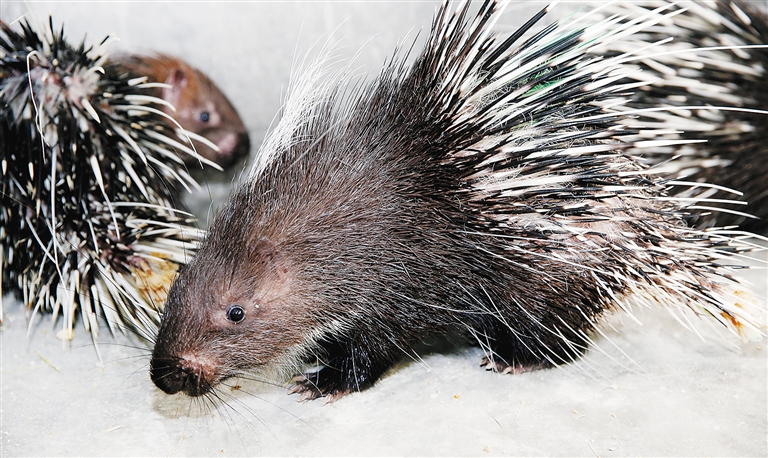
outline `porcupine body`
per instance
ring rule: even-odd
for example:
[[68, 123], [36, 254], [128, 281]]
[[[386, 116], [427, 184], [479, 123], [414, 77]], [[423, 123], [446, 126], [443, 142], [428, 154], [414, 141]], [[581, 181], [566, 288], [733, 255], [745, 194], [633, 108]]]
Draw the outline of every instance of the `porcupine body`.
[[0, 22], [0, 162], [2, 166], [2, 209], [0, 227], [3, 293], [9, 289], [34, 313], [47, 312], [62, 316], [63, 337], [71, 337], [78, 311], [85, 326], [96, 338], [99, 318], [104, 319], [112, 331], [130, 329], [147, 338], [154, 335], [169, 283], [201, 235], [191, 216], [176, 210], [178, 189], [196, 185], [180, 165], [179, 152], [195, 153], [169, 137], [175, 124], [158, 115], [159, 100], [146, 96], [146, 80], [123, 78], [106, 63], [106, 40], [97, 47], [73, 46], [64, 38], [63, 29], [55, 30], [51, 19], [47, 28], [34, 29], [28, 22], [21, 22], [19, 32]]
[[168, 393], [206, 396], [226, 378], [252, 372], [293, 376], [313, 362], [323, 368], [293, 379], [303, 399], [325, 396], [330, 400], [371, 386], [383, 372], [427, 336], [457, 331], [470, 333], [484, 349], [486, 368], [512, 373], [571, 361], [585, 350], [597, 321], [606, 311], [657, 303], [693, 309], [749, 337], [758, 337], [760, 322], [742, 310], [742, 288], [717, 261], [729, 251], [741, 249], [737, 241], [686, 227], [682, 205], [666, 197], [664, 183], [622, 149], [654, 146], [652, 142], [622, 142], [637, 134], [614, 107], [632, 87], [615, 83], [633, 69], [589, 53], [589, 48], [619, 38], [626, 30], [603, 23], [556, 23], [524, 40], [523, 35], [548, 12], [546, 8], [507, 38], [490, 31], [507, 2], [488, 1], [474, 15], [469, 1], [454, 9], [447, 3], [438, 11], [425, 47], [410, 66], [395, 57], [373, 83], [363, 87], [324, 80], [322, 64], [315, 65], [294, 85], [280, 123], [262, 147], [254, 165], [215, 220], [195, 257], [183, 268], [171, 288], [149, 370], [155, 384]]
[[[698, 215], [690, 222], [699, 227], [738, 225], [740, 229], [768, 236], [768, 113], [768, 47], [768, 14], [753, 3], [727, 0], [676, 3], [664, 1], [618, 2], [606, 9], [607, 13], [631, 18], [643, 15], [662, 19], [659, 24], [610, 47], [612, 53], [623, 53], [648, 43], [668, 40], [664, 44], [638, 52], [644, 76], [653, 82], [636, 91], [633, 102], [626, 106], [630, 109], [681, 107], [677, 110], [648, 111], [639, 114], [641, 121], [648, 126], [665, 127], [678, 132], [665, 136], [698, 141], [653, 152], [642, 152], [650, 164], [657, 164], [671, 176], [688, 181], [711, 183], [728, 189], [712, 188], [706, 197], [710, 202], [691, 199]], [[679, 196], [688, 197], [685, 188]]]

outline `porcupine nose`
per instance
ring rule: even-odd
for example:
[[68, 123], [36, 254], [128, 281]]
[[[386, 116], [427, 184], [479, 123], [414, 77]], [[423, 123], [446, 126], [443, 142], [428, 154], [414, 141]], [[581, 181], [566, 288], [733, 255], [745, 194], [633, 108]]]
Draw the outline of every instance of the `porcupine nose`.
[[245, 133], [230, 133], [219, 139], [216, 143], [220, 150], [218, 153], [214, 153], [216, 156], [216, 162], [223, 167], [227, 167], [233, 165], [237, 160], [249, 154], [250, 148], [250, 140], [248, 134], [244, 132]]
[[199, 396], [204, 394], [208, 391], [210, 386], [204, 379], [203, 375], [204, 371], [200, 365], [185, 359], [168, 357], [170, 358], [152, 358], [150, 365], [150, 376], [154, 384], [163, 391], [168, 394], [175, 394], [181, 391], [190, 396]]

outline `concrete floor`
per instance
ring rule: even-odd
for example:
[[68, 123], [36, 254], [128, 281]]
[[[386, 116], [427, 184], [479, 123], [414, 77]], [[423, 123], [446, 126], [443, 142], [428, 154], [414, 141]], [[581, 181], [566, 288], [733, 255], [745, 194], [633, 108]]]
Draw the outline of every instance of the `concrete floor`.
[[[65, 345], [55, 337], [57, 329], [47, 317], [34, 325], [28, 336], [24, 310], [7, 296], [4, 301], [5, 320], [0, 328], [0, 445], [3, 456], [162, 456], [351, 455], [768, 456], [768, 360], [764, 343], [737, 345], [703, 323], [699, 327], [706, 340], [684, 329], [664, 310], [639, 311], [637, 315], [643, 325], [615, 316], [594, 349], [579, 362], [565, 367], [512, 376], [489, 373], [479, 367], [480, 353], [475, 347], [423, 355], [421, 362], [403, 362], [370, 390], [325, 406], [319, 401], [300, 403], [283, 388], [242, 381], [238, 390], [223, 394], [227, 405], [211, 406], [181, 396], [169, 397], [154, 387], [148, 377], [148, 347], [133, 338], [103, 336], [98, 345], [103, 365], [82, 327], [77, 328], [75, 340]], [[109, 34], [121, 37], [116, 49], [163, 51], [183, 57], [209, 74], [234, 101], [258, 146], [281, 102], [294, 59], [330, 35], [341, 40], [340, 56], [349, 57], [359, 51], [360, 71], [374, 73], [402, 39], [428, 27], [437, 2], [242, 2], [4, 2], [0, 2], [0, 18], [10, 22], [30, 9], [44, 19], [50, 11], [74, 42], [85, 34], [94, 42]], [[203, 216], [210, 201], [225, 195], [230, 177], [209, 178], [203, 194], [191, 197]], [[516, 4], [501, 27], [512, 28], [541, 4]], [[749, 271], [761, 297], [768, 298], [766, 270]]]

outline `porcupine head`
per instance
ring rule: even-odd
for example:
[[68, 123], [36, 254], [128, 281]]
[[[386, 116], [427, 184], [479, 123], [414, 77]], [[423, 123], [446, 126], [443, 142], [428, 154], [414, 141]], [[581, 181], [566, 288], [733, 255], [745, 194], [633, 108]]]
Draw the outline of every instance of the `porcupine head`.
[[[157, 94], [174, 107], [163, 106], [164, 111], [175, 118], [185, 130], [202, 136], [214, 143], [218, 149], [199, 142], [195, 143], [196, 151], [205, 158], [225, 167], [231, 165], [250, 151], [250, 140], [245, 125], [233, 105], [219, 87], [212, 82], [208, 76], [181, 59], [163, 54], [156, 55], [130, 55], [122, 56], [116, 60], [116, 64], [138, 77], [147, 76], [152, 81], [165, 84]], [[191, 157], [184, 160], [191, 165], [197, 161]]]
[[[294, 86], [281, 121], [262, 146], [253, 167], [213, 223], [196, 256], [182, 270], [170, 290], [151, 361], [150, 377], [163, 391], [204, 397], [229, 377], [254, 373], [279, 379], [302, 373], [309, 363], [322, 368], [295, 378], [293, 390], [306, 399], [324, 396], [331, 400], [368, 387], [425, 336], [457, 330], [468, 332], [484, 347], [487, 368], [510, 372], [566, 362], [578, 357], [588, 346], [587, 334], [598, 317], [626, 294], [657, 301], [686, 299], [713, 285], [702, 273], [710, 261], [701, 241], [663, 238], [683, 226], [670, 202], [648, 198], [660, 190], [640, 174], [641, 166], [602, 143], [609, 130], [621, 131], [605, 117], [577, 128], [567, 117], [591, 110], [620, 87], [590, 85], [592, 78], [566, 78], [577, 70], [607, 77], [606, 60], [592, 60], [583, 68], [579, 31], [545, 39], [539, 49], [533, 41], [513, 49], [514, 40], [496, 41], [486, 33], [503, 2], [485, 2], [471, 22], [467, 2], [453, 18], [445, 6], [438, 12], [426, 47], [410, 68], [394, 60], [371, 85], [345, 92], [345, 84], [326, 83], [322, 64], [314, 64]], [[717, 295], [697, 296], [719, 314], [724, 305]], [[503, 85], [494, 79], [494, 71], [504, 76]], [[723, 325], [732, 315], [723, 311]], [[551, 72], [540, 69], [552, 62]]]
[[199, 134], [209, 139], [218, 147], [218, 152], [204, 145], [197, 146], [199, 154], [224, 166], [230, 165], [238, 159], [248, 154], [250, 145], [248, 133], [239, 115], [229, 100], [213, 82], [204, 74], [183, 61], [167, 56], [158, 56], [156, 65], [167, 72], [164, 82], [171, 87], [163, 89], [163, 98], [169, 101], [176, 109], [176, 113], [172, 113], [185, 129]]

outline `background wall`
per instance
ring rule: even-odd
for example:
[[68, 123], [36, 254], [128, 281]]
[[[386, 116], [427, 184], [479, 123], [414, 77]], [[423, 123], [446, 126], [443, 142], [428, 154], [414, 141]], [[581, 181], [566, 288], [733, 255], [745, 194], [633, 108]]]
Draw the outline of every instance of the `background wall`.
[[[46, 316], [29, 328], [20, 304], [4, 298], [6, 318], [0, 329], [0, 444], [3, 456], [54, 455], [148, 455], [201, 456], [254, 455], [562, 455], [577, 456], [675, 455], [767, 456], [767, 363], [764, 344], [740, 344], [719, 336], [702, 322], [699, 327], [705, 340], [686, 330], [663, 310], [637, 312], [642, 325], [616, 317], [584, 360], [564, 368], [511, 376], [487, 373], [479, 367], [480, 353], [476, 348], [432, 353], [440, 348], [424, 348], [424, 361], [402, 363], [372, 389], [324, 407], [321, 402], [297, 403], [283, 388], [241, 380], [241, 390], [221, 393], [227, 405], [217, 406], [162, 394], [148, 378], [148, 347], [135, 339], [103, 335], [98, 346], [103, 365], [80, 325], [74, 342], [63, 344], [54, 337], [57, 329]], [[106, 34], [120, 37], [114, 51], [160, 51], [180, 56], [208, 74], [233, 101], [250, 131], [256, 149], [277, 112], [295, 62], [331, 36], [340, 40], [339, 55], [345, 59], [355, 55], [362, 71], [373, 75], [404, 38], [426, 33], [438, 1], [376, 2], [73, 2], [0, 2], [0, 18], [7, 22], [29, 13], [44, 21], [50, 12], [56, 24], [63, 23], [69, 40], [100, 41]], [[513, 29], [543, 5], [538, 2], [516, 2], [497, 29]], [[226, 193], [229, 177], [207, 177], [215, 191], [192, 197], [202, 206]], [[765, 298], [766, 271], [754, 271], [752, 278]]]
[[323, 44], [331, 35], [345, 47], [340, 54], [349, 57], [361, 50], [359, 62], [370, 71], [372, 64], [379, 64], [392, 53], [397, 42], [413, 32], [412, 36], [428, 24], [438, 2], [182, 2], [97, 1], [15, 2], [3, 1], [0, 7], [0, 17], [7, 22], [28, 13], [46, 23], [48, 14], [52, 15], [55, 24], [64, 24], [66, 35], [74, 42], [87, 35], [86, 41], [93, 43], [108, 35], [121, 39], [112, 48], [115, 52], [124, 51], [136, 52], [157, 51], [181, 57], [206, 73], [233, 99], [249, 128], [262, 135], [280, 106], [281, 94], [289, 79], [292, 63], [305, 55], [313, 44]]
[[[128, 52], [162, 52], [182, 58], [211, 77], [235, 105], [251, 135], [252, 152], [256, 152], [281, 107], [294, 65], [306, 58], [311, 59], [326, 42], [336, 43], [340, 63], [347, 63], [352, 58], [362, 74], [376, 75], [384, 61], [391, 56], [399, 43], [411, 43], [419, 33], [428, 31], [433, 13], [440, 3], [435, 1], [371, 2], [297, 2], [267, 1], [263, 2], [107, 1], [1, 1], [0, 18], [8, 23], [24, 16], [45, 25], [51, 15], [57, 28], [63, 23], [66, 36], [75, 44], [85, 39], [86, 43], [97, 44], [107, 36], [119, 38], [109, 48], [112, 55]], [[218, 202], [227, 195], [229, 184], [239, 170], [234, 170], [227, 174], [209, 174], [204, 191], [187, 202], [193, 210], [201, 214], [201, 224], [206, 225], [206, 209], [211, 200]], [[530, 9], [531, 5], [518, 4], [512, 9]]]

